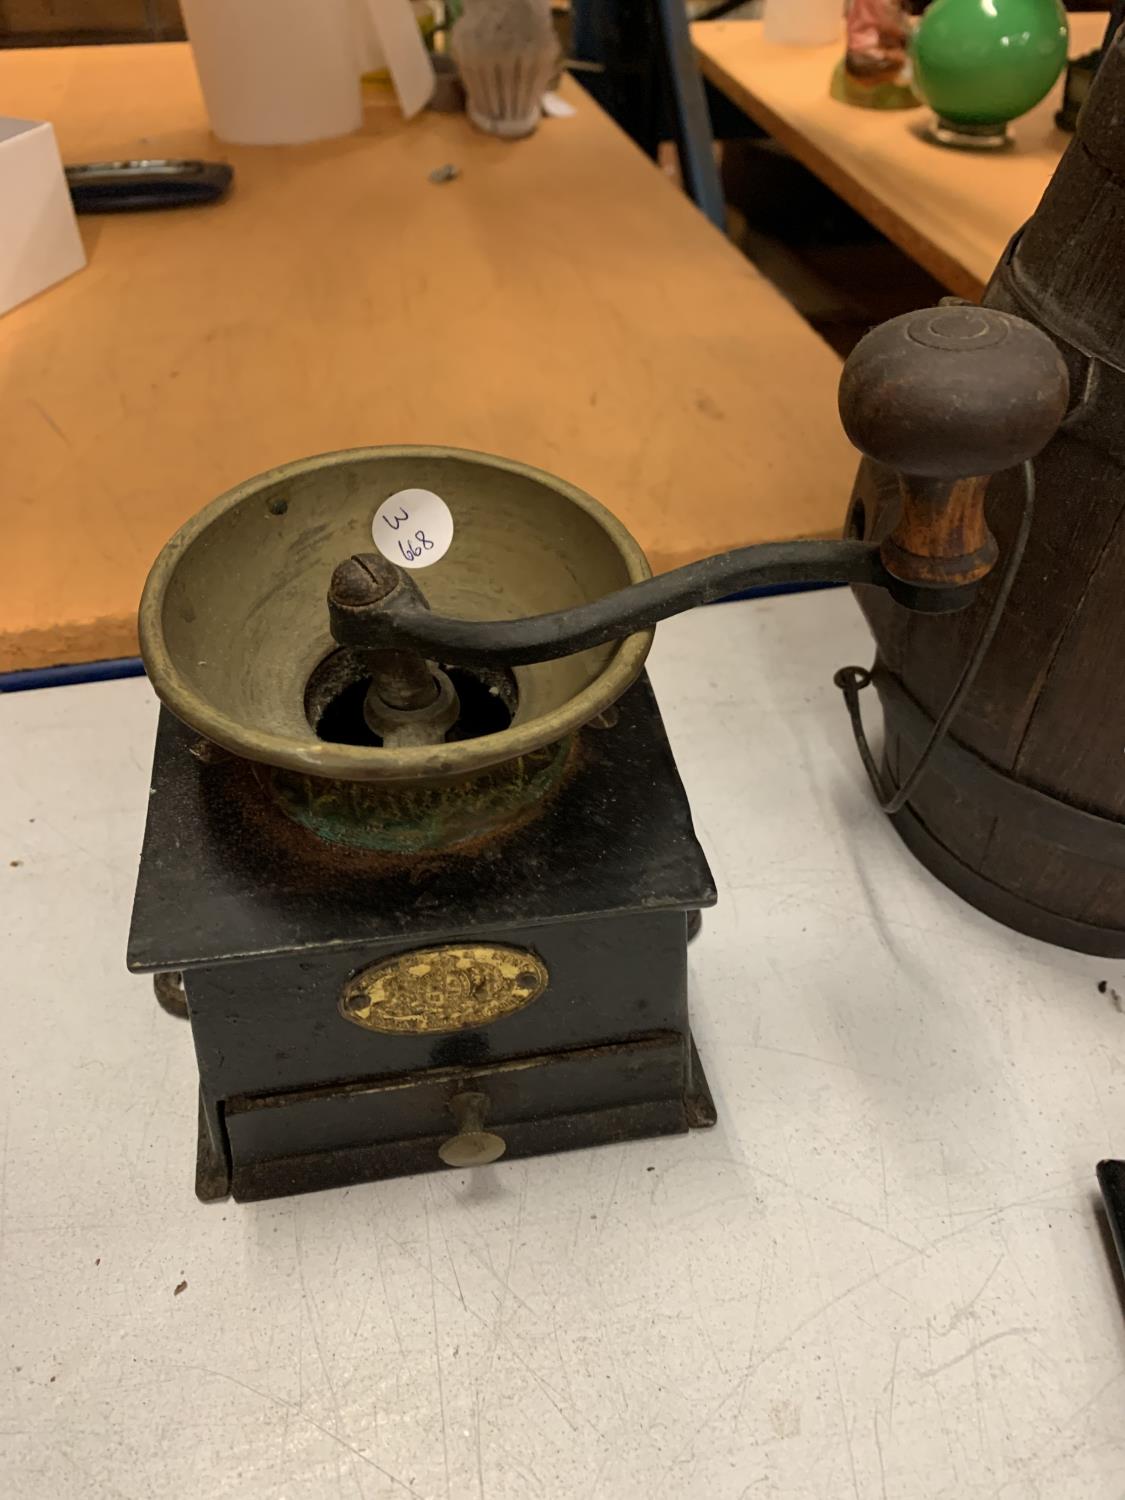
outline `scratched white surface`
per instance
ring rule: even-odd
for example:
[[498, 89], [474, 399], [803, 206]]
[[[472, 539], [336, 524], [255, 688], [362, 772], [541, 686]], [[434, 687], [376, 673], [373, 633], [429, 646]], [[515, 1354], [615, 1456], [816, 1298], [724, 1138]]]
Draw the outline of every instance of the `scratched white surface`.
[[865, 630], [844, 592], [714, 608], [662, 627], [652, 670], [722, 896], [691, 958], [695, 1030], [720, 1112], [714, 1132], [398, 1181], [254, 1206], [198, 1205], [192, 1194], [196, 1080], [187, 1031], [122, 966], [155, 713], [146, 683], [136, 681], [0, 697], [0, 965], [4, 1130], [0, 1492], [21, 1499], [394, 1500], [546, 1500], [784, 1497], [788, 1500], [1116, 1500], [1125, 1494], [1125, 1319], [1094, 1213], [1094, 1161], [1125, 1150], [1125, 1018], [1098, 980], [1125, 993], [1125, 968], [1014, 937], [947, 894], [917, 866], [870, 805], [830, 675], [835, 665], [869, 656]]

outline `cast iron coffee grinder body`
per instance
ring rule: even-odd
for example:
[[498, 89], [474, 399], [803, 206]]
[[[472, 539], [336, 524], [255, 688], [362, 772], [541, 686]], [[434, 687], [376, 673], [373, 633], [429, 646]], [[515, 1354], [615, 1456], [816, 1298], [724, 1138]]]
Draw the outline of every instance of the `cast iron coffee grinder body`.
[[[1049, 339], [1014, 316], [973, 308], [936, 308], [895, 320], [864, 339], [845, 369], [840, 412], [856, 446], [901, 474], [900, 520], [883, 541], [802, 542], [746, 548], [653, 579], [635, 542], [602, 506], [559, 480], [517, 464], [446, 449], [362, 449], [276, 469], [217, 500], [171, 540], [151, 572], [141, 611], [142, 652], [162, 707], [129, 954], [131, 968], [158, 973], [158, 992], [189, 1015], [200, 1072], [198, 1195], [248, 1200], [426, 1170], [682, 1131], [716, 1119], [690, 1027], [686, 955], [690, 923], [716, 894], [643, 665], [657, 620], [754, 584], [825, 580], [881, 587], [908, 609], [936, 613], [967, 605], [997, 557], [982, 505], [988, 475], [1026, 462], [1050, 439], [1066, 405], [1066, 372]], [[454, 516], [454, 543], [434, 566], [409, 574], [371, 551], [372, 516], [384, 500], [410, 488], [441, 494]]]

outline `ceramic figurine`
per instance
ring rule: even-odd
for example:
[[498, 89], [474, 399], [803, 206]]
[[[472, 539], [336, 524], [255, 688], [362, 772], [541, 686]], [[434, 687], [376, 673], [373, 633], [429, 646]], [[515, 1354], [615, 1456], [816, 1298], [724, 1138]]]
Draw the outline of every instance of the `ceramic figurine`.
[[462, 16], [452, 28], [450, 47], [465, 86], [468, 116], [478, 128], [503, 137], [516, 138], [532, 133], [541, 119], [541, 101], [557, 71], [559, 47], [547, 0], [466, 0]]
[[895, 109], [916, 107], [920, 102], [912, 87], [908, 46], [912, 23], [903, 0], [849, 0], [846, 9], [846, 53], [833, 74], [831, 96], [844, 102], [868, 108]]
[[936, 0], [927, 11], [914, 37], [912, 51], [917, 91], [936, 113], [928, 137], [940, 145], [997, 150], [1010, 144], [1006, 123], [1027, 112], [1050, 91], [1066, 62], [1069, 30], [1066, 16], [1058, 0]]

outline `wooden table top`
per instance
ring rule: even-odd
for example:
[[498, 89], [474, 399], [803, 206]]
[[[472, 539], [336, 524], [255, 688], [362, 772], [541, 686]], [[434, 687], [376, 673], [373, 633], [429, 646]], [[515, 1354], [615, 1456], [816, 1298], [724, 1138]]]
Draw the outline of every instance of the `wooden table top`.
[[[4, 546], [0, 549], [0, 670], [116, 656], [135, 651], [134, 615], [145, 575], [158, 548], [189, 515], [234, 484], [280, 462], [356, 444], [445, 442], [514, 457], [554, 471], [602, 499], [634, 532], [659, 570], [738, 544], [835, 531], [841, 523], [855, 457], [839, 430], [834, 399], [840, 362], [788, 305], [577, 87], [564, 85], [579, 112], [514, 145], [476, 134], [464, 117], [427, 114], [405, 125], [393, 107], [371, 107], [361, 134], [308, 148], [225, 148], [209, 134], [188, 47], [172, 44], [0, 53], [0, 97], [10, 113], [54, 121], [65, 161], [141, 156], [223, 156], [236, 166], [235, 191], [224, 205], [192, 210], [81, 219], [89, 267], [11, 313], [1, 322]], [[436, 187], [427, 174], [447, 161], [461, 166], [460, 179]]]
[[[759, 21], [698, 22], [691, 32], [704, 76], [836, 192], [956, 294], [977, 299], [1010, 238], [1033, 212], [1070, 138], [1053, 124], [1062, 89], [1061, 79], [1046, 100], [1010, 127], [1015, 147], [1001, 153], [976, 153], [938, 148], [922, 139], [920, 133], [932, 113], [924, 107], [907, 111], [874, 111], [849, 106], [829, 97], [829, 79], [842, 53], [842, 44], [808, 48], [767, 44]], [[1070, 56], [1078, 56], [1100, 44], [1106, 25], [1105, 12], [1071, 13]]]

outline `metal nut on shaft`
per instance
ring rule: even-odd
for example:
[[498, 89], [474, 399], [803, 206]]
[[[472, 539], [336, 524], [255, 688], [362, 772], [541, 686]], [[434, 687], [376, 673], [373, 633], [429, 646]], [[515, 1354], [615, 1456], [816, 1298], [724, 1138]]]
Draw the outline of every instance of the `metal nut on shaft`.
[[[334, 635], [343, 642], [348, 638], [347, 624], [385, 606], [392, 599], [406, 595], [425, 608], [425, 602], [414, 580], [379, 554], [357, 554], [339, 563], [333, 573], [328, 592], [329, 613]], [[409, 713], [437, 706], [441, 690], [427, 661], [418, 653], [406, 650], [373, 648], [366, 649], [353, 646], [372, 678], [373, 712], [379, 713], [381, 705], [395, 712]], [[445, 723], [439, 732], [414, 738], [413, 743], [439, 743], [449, 725]]]
[[343, 607], [353, 609], [370, 607], [381, 602], [400, 585], [396, 567], [377, 554], [356, 554], [338, 563], [332, 575], [329, 592], [330, 601]]

